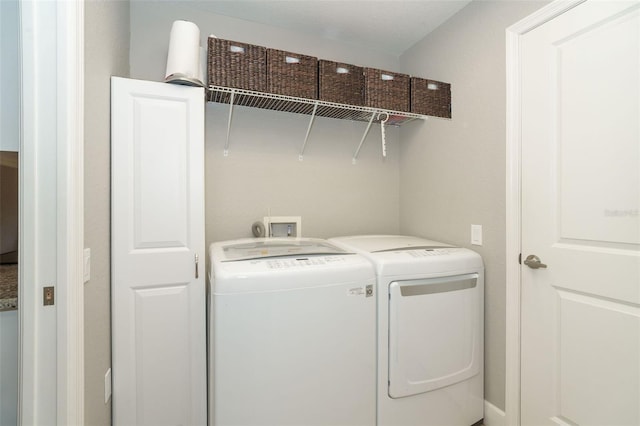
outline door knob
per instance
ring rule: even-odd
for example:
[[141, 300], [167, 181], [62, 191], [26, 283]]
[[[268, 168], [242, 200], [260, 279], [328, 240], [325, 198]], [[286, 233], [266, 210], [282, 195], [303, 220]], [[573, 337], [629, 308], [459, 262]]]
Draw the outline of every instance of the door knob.
[[547, 265], [542, 263], [539, 257], [535, 255], [530, 255], [525, 259], [524, 264], [533, 269], [546, 268], [547, 268]]

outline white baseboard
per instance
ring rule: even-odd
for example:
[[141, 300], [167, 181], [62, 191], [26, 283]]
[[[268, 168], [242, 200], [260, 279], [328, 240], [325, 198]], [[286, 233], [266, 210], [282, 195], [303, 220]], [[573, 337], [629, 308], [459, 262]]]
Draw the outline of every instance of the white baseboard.
[[505, 412], [501, 410], [492, 404], [485, 400], [484, 403], [484, 420], [483, 424], [486, 426], [506, 426], [506, 419]]

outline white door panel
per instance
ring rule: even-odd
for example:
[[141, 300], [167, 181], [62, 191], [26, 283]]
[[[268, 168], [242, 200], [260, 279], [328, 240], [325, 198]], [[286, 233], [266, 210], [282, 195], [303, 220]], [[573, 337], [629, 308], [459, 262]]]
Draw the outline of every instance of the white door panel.
[[[132, 150], [131, 176], [133, 181], [132, 195], [134, 222], [130, 223], [135, 229], [133, 249], [188, 247], [189, 223], [187, 217], [189, 201], [189, 178], [187, 169], [188, 140], [184, 137], [188, 135], [187, 123], [183, 120], [189, 117], [188, 104], [181, 99], [136, 96], [133, 101], [133, 120], [136, 124]], [[171, 126], [160, 126], [159, 123], [171, 123]], [[175, 118], [181, 117], [182, 121]]]
[[587, 1], [528, 33], [522, 39], [522, 256], [537, 255], [549, 268], [533, 269], [522, 266], [522, 379], [521, 410], [523, 425], [565, 424], [574, 425], [640, 425], [640, 197], [640, 2], [601, 2]]
[[204, 255], [204, 195], [203, 191], [204, 97], [202, 89], [151, 82], [112, 78], [112, 237], [113, 417], [115, 425], [191, 425], [206, 424], [206, 350], [205, 291], [204, 274], [196, 275], [196, 258]]

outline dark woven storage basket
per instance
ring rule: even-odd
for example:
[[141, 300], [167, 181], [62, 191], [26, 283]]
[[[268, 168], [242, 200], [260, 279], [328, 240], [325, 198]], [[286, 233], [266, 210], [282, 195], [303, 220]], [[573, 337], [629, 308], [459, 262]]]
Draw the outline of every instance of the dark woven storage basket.
[[410, 107], [409, 100], [409, 76], [405, 74], [391, 72], [370, 68], [364, 68], [365, 84], [365, 105], [369, 107], [385, 109], [397, 111], [408, 112]]
[[271, 93], [311, 99], [317, 99], [317, 76], [318, 71], [317, 58], [310, 56], [273, 49], [267, 49], [267, 91]]
[[447, 118], [451, 118], [451, 91], [450, 84], [442, 82], [414, 77], [411, 77], [411, 112], [419, 114]]
[[238, 88], [255, 91], [266, 91], [266, 48], [250, 44], [209, 37], [208, 42], [208, 84], [212, 85]]
[[319, 99], [325, 101], [360, 106], [364, 104], [364, 79], [363, 68], [354, 65], [339, 63], [327, 60], [319, 60]]

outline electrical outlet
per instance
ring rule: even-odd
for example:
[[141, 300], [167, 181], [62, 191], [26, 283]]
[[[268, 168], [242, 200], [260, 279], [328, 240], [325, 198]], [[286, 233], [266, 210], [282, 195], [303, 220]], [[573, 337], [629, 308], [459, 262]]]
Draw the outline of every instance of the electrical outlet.
[[471, 228], [471, 244], [474, 245], [482, 246], [482, 225], [473, 225], [472, 223]]

